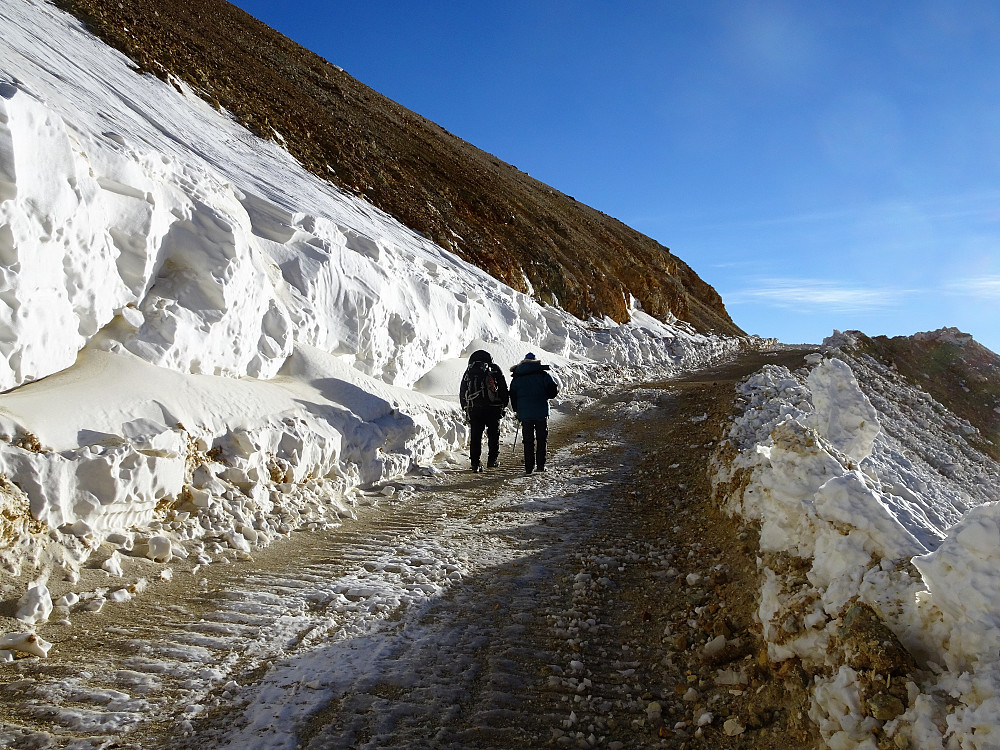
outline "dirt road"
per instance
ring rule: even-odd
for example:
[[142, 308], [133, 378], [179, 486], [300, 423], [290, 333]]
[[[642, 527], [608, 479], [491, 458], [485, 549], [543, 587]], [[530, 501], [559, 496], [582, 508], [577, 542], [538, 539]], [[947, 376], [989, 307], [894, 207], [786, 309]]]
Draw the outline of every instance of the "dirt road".
[[506, 467], [484, 475], [455, 472], [397, 483], [397, 494], [339, 529], [298, 534], [258, 555], [252, 564], [214, 565], [154, 590], [113, 612], [78, 616], [48, 660], [25, 659], [5, 668], [7, 684], [0, 688], [0, 739], [11, 747], [256, 748], [532, 748], [536, 747], [809, 748], [821, 746], [806, 717], [803, 683], [792, 669], [776, 674], [766, 662], [752, 618], [757, 583], [755, 532], [723, 516], [709, 502], [706, 461], [730, 413], [735, 381], [768, 362], [798, 365], [802, 352], [757, 355], [681, 380], [626, 389], [562, 420], [552, 434], [549, 472], [525, 477], [508, 451]]

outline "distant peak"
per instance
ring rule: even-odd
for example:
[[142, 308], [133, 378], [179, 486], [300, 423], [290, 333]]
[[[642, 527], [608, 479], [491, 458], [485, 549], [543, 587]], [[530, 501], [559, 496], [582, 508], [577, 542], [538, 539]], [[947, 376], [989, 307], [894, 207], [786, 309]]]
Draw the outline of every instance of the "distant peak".
[[973, 335], [965, 333], [954, 327], [944, 327], [934, 331], [914, 333], [913, 338], [917, 342], [936, 343], [952, 343], [963, 346], [968, 344], [974, 342]]

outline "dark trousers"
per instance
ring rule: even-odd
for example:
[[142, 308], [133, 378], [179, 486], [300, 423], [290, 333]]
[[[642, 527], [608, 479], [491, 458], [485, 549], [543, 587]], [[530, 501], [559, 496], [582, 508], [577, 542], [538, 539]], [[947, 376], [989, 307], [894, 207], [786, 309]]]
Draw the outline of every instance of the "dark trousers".
[[490, 465], [495, 465], [497, 461], [499, 452], [500, 418], [493, 410], [473, 410], [469, 416], [471, 433], [470, 438], [470, 456], [472, 467], [481, 465], [483, 431], [486, 431], [488, 449], [487, 460]]
[[533, 420], [525, 420], [521, 422], [525, 465], [525, 471], [530, 472], [536, 468], [540, 470], [544, 470], [547, 438], [547, 418]]

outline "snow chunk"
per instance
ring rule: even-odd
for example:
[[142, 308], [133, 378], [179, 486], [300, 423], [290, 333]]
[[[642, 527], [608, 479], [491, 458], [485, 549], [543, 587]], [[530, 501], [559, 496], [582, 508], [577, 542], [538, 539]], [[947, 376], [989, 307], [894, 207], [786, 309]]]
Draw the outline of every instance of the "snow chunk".
[[101, 568], [111, 575], [121, 577], [123, 574], [121, 563], [121, 555], [115, 550], [109, 558], [102, 563]]
[[47, 642], [32, 632], [24, 633], [12, 633], [0, 638], [0, 650], [10, 650], [45, 658], [52, 645], [51, 643]]
[[921, 597], [922, 604], [926, 609], [937, 608], [945, 618], [941, 632], [948, 634], [947, 645], [949, 656], [957, 668], [979, 659], [995, 659], [1000, 651], [1000, 576], [996, 575], [1000, 567], [1000, 503], [989, 503], [974, 508], [949, 533], [938, 549], [928, 554], [913, 558], [913, 563], [920, 572], [928, 588], [928, 594]]
[[152, 561], [164, 563], [169, 562], [173, 554], [173, 546], [170, 539], [162, 535], [154, 535], [147, 539], [140, 547], [143, 551], [144, 556]]
[[819, 433], [826, 438], [839, 450], [859, 462], [871, 455], [874, 442], [881, 429], [877, 412], [860, 388], [850, 366], [838, 359], [827, 359], [813, 369], [807, 379], [807, 385], [811, 391], [815, 412], [812, 422]]
[[53, 603], [48, 589], [45, 583], [41, 581], [29, 583], [27, 592], [21, 597], [17, 604], [16, 619], [28, 625], [33, 625], [40, 621], [44, 621], [48, 619], [53, 609]]
[[55, 602], [55, 606], [60, 607], [72, 607], [80, 601], [80, 596], [74, 592], [69, 592], [61, 597]]
[[123, 441], [115, 445], [89, 446], [61, 452], [34, 452], [0, 441], [0, 471], [18, 484], [31, 499], [32, 516], [54, 527], [81, 522], [88, 528], [80, 537], [99, 529], [124, 528], [149, 523], [158, 499], [179, 493], [183, 485], [184, 456], [178, 452], [145, 452]]

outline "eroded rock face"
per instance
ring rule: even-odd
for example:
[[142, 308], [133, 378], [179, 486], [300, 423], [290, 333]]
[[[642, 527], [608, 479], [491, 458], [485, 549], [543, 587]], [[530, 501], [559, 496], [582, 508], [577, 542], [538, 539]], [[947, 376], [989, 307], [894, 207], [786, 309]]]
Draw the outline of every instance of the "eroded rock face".
[[124, 0], [110, 4], [96, 0], [58, 0], [59, 5], [82, 18], [93, 32], [134, 60], [141, 71], [183, 79], [217, 106], [230, 111], [253, 132], [268, 139], [280, 135], [291, 154], [319, 176], [365, 198], [406, 225], [520, 291], [527, 291], [526, 277], [539, 301], [557, 304], [580, 318], [607, 316], [620, 322], [629, 319], [628, 297], [635, 297], [647, 313], [664, 320], [676, 315], [699, 330], [738, 335], [742, 333], [727, 314], [720, 296], [681, 260], [659, 243], [543, 184], [362, 85], [344, 71], [294, 43], [223, 0]]

